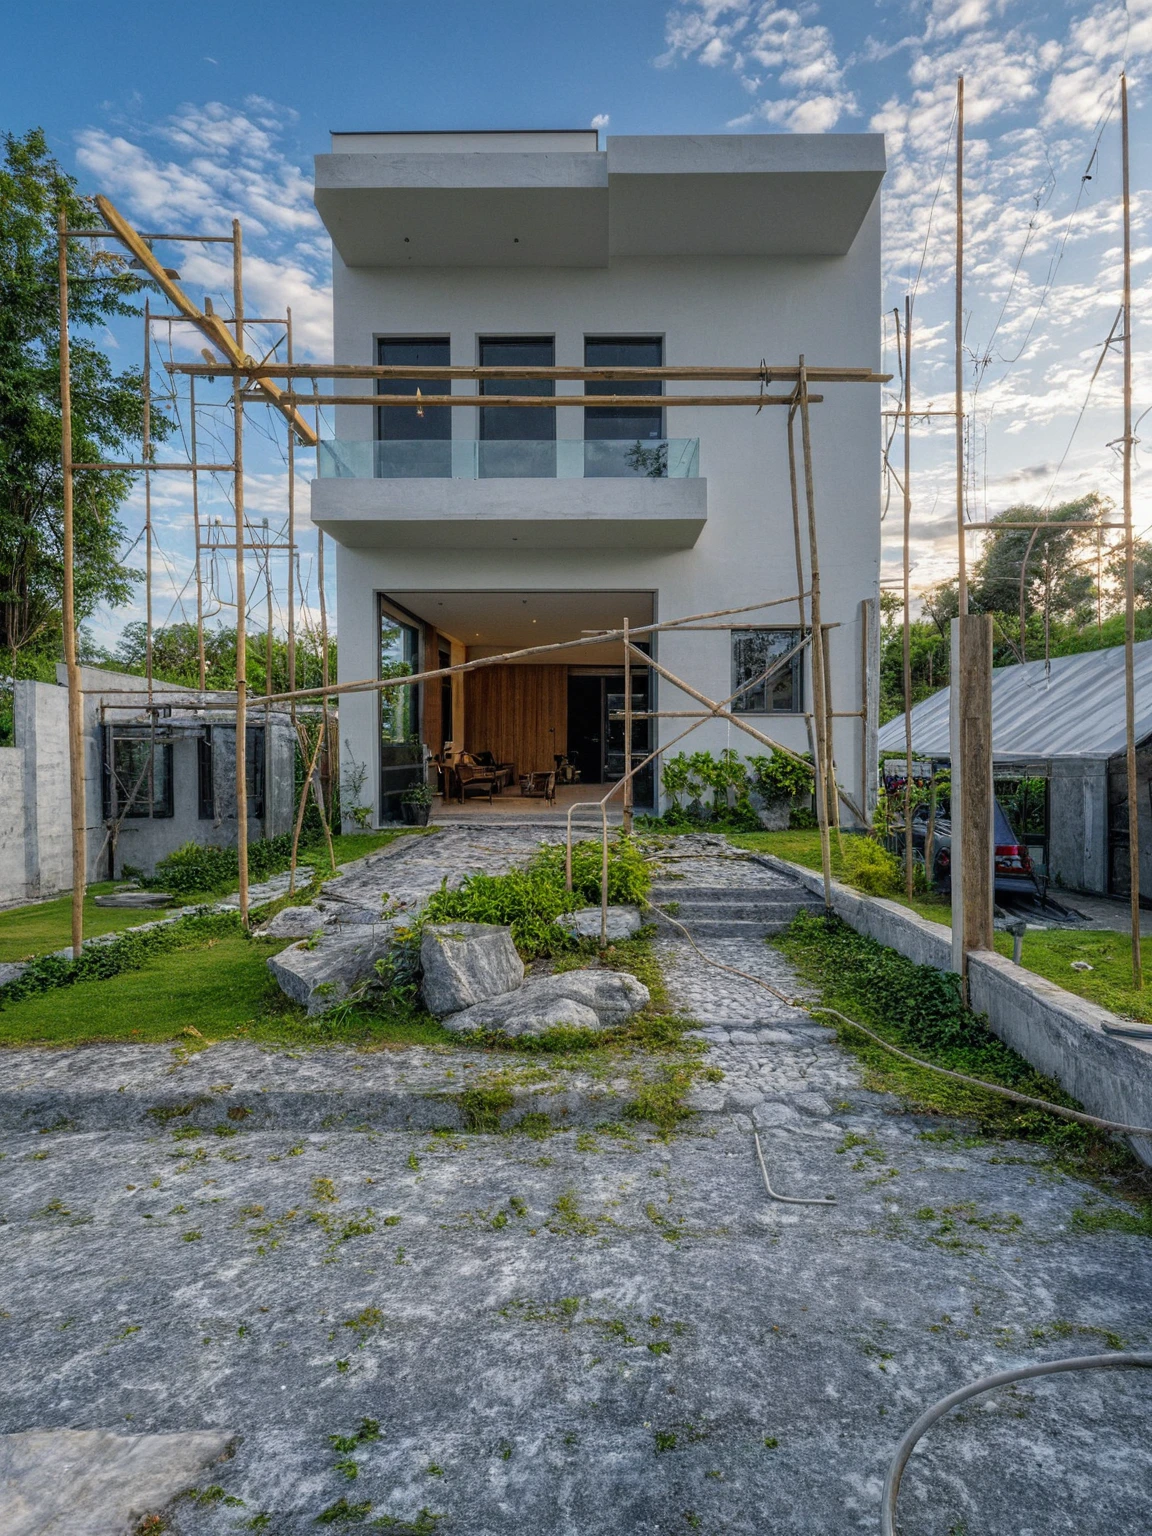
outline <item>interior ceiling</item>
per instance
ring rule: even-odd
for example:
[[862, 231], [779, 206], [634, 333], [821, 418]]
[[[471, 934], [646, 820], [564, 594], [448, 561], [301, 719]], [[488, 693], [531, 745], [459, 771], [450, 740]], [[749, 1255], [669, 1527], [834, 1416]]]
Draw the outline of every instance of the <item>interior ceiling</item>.
[[[620, 628], [626, 615], [633, 626], [652, 623], [654, 603], [652, 591], [495, 591], [490, 589], [470, 591], [391, 591], [385, 596], [472, 650], [507, 650], [580, 638], [582, 631]], [[585, 647], [570, 657], [576, 662], [586, 660]], [[613, 647], [618, 660], [619, 645]], [[562, 652], [555, 659], [566, 660]]]

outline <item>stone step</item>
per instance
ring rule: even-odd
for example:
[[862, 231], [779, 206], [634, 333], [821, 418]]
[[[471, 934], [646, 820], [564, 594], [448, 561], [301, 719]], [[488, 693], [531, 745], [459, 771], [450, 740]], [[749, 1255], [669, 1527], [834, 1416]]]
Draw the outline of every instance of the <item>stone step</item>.
[[736, 918], [698, 919], [683, 924], [694, 937], [760, 939], [786, 930], [795, 914], [790, 914], [770, 919], [740, 919]]
[[769, 902], [750, 901], [738, 896], [727, 899], [703, 899], [694, 897], [689, 899], [675, 899], [660, 900], [657, 905], [670, 908], [681, 921], [688, 922], [700, 919], [727, 918], [772, 921], [783, 916], [792, 917], [798, 910], [816, 910], [816, 903], [792, 898], [777, 898]]

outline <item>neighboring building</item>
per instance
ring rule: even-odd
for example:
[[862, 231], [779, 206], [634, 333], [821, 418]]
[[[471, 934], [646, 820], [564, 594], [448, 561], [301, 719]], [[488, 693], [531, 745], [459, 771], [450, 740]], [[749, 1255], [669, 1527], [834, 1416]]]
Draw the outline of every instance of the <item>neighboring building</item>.
[[[195, 690], [155, 681], [153, 697], [162, 706], [152, 714], [145, 710], [144, 680], [138, 676], [82, 667], [88, 872], [90, 882], [121, 877], [126, 864], [151, 874], [158, 859], [189, 841], [227, 846], [236, 843], [235, 720], [227, 694], [200, 705]], [[14, 684], [14, 746], [0, 748], [0, 907], [45, 898], [69, 889], [72, 884], [66, 669], [59, 665], [56, 685], [20, 680]], [[249, 839], [291, 831], [294, 814], [295, 737], [288, 715], [272, 711], [267, 730], [263, 709], [249, 709], [248, 744]]]
[[[316, 165], [315, 202], [334, 242], [335, 361], [411, 367], [404, 393], [443, 391], [420, 372], [432, 365], [735, 365], [788, 364], [879, 366], [881, 135], [780, 135], [610, 138], [601, 152], [595, 131], [336, 134]], [[797, 584], [783, 409], [665, 407], [655, 385], [644, 408], [336, 408], [336, 440], [322, 444], [311, 516], [336, 542], [342, 679], [387, 675], [613, 628], [791, 596]], [[593, 786], [619, 778], [623, 768], [621, 646], [607, 644], [485, 670], [383, 705], [374, 694], [350, 694], [340, 702], [343, 771], [364, 767], [376, 818], [396, 820], [399, 793], [446, 742], [514, 764], [517, 772], [546, 769], [565, 753]], [[812, 412], [824, 617], [829, 636], [838, 777], [858, 802], [868, 800], [875, 757], [867, 657], [874, 648], [879, 566], [879, 390], [874, 386], [827, 385]], [[731, 628], [656, 637], [659, 660], [715, 700], [724, 699], [796, 641], [798, 616], [790, 604], [732, 620]], [[810, 685], [806, 663], [740, 703], [752, 722], [794, 750], [807, 750]], [[708, 723], [685, 746], [757, 754], [756, 742], [722, 723]], [[455, 392], [584, 393], [581, 381], [529, 383], [457, 382]], [[641, 675], [634, 690], [637, 708], [694, 708], [690, 699]], [[373, 394], [370, 380], [342, 380], [340, 391]], [[685, 721], [653, 722], [666, 742]], [[697, 390], [754, 392], [755, 386], [711, 384]], [[635, 731], [638, 752], [650, 739], [647, 721]]]
[[[999, 780], [1040, 779], [1046, 783], [1046, 833], [1033, 852], [1034, 863], [1044, 861], [1049, 879], [1058, 887], [1123, 897], [1130, 891], [1123, 647], [1116, 647], [992, 670], [993, 776]], [[1140, 870], [1140, 891], [1152, 894], [1152, 640], [1134, 646]], [[950, 689], [946, 688], [912, 708], [913, 748], [916, 758], [948, 761]], [[889, 721], [879, 732], [879, 750], [885, 756], [899, 756], [906, 746], [903, 714]]]

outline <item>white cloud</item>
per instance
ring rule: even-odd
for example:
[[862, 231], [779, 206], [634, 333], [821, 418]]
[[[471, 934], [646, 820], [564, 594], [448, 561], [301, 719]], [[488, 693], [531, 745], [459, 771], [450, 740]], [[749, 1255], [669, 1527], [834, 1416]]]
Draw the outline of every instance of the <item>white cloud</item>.
[[590, 127], [594, 129], [600, 130], [608, 127], [610, 119], [609, 114], [605, 113], [597, 113], [591, 120]]

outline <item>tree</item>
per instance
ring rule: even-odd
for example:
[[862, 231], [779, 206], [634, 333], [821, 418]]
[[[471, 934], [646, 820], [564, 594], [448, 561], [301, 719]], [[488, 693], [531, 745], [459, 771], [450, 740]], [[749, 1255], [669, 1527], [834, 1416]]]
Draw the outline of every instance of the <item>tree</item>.
[[[62, 210], [71, 227], [90, 227], [98, 220], [95, 208], [49, 153], [43, 131], [34, 128], [22, 137], [4, 134], [0, 176], [0, 641], [12, 678], [28, 670], [35, 658], [60, 654], [63, 575], [61, 435], [58, 328], [57, 215]], [[73, 406], [73, 455], [76, 463], [126, 458], [143, 431], [140, 371], [114, 372], [103, 353], [83, 334], [85, 327], [104, 325], [111, 318], [139, 313], [130, 300], [142, 287], [119, 256], [92, 251], [89, 241], [68, 242]], [[74, 485], [75, 603], [78, 623], [100, 604], [124, 604], [138, 575], [119, 556], [124, 531], [116, 515], [133, 482], [131, 473], [77, 471]], [[154, 409], [151, 430], [158, 440], [167, 435], [169, 422]]]
[[[158, 679], [195, 688], [199, 678], [196, 626], [192, 623], [176, 623], [153, 630], [153, 675]], [[247, 637], [248, 679], [251, 692], [284, 691], [288, 686], [287, 640], [273, 633], [272, 690], [265, 690], [266, 654], [266, 632], [249, 632]], [[221, 627], [205, 628], [206, 687], [213, 689], [233, 689], [235, 681], [236, 628]], [[147, 630], [144, 622], [134, 621], [124, 625], [116, 650], [102, 658], [105, 663], [127, 673], [144, 674], [146, 665]], [[296, 639], [296, 675], [298, 688], [318, 686], [323, 681], [319, 640], [307, 633]], [[336, 678], [337, 646], [334, 636], [329, 639], [330, 677]]]
[[991, 533], [981, 557], [973, 567], [970, 597], [973, 609], [1015, 619], [1012, 630], [1018, 637], [1020, 659], [1026, 658], [1029, 616], [1040, 613], [1046, 634], [1053, 619], [1082, 626], [1093, 616], [1097, 589], [1089, 554], [1095, 546], [1091, 530], [1061, 525], [1098, 521], [1110, 504], [1096, 493], [1091, 494], [1048, 510], [1029, 505], [1012, 506], [991, 519], [992, 523], [1027, 524], [1032, 528], [1009, 527]]

